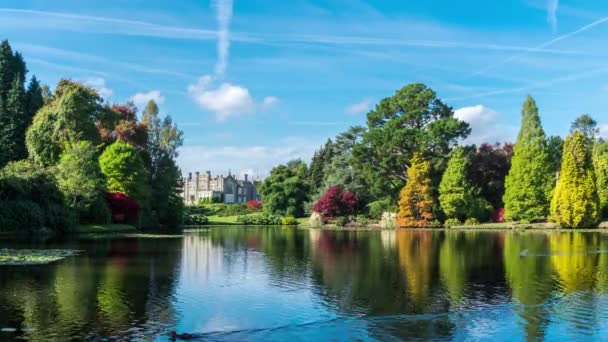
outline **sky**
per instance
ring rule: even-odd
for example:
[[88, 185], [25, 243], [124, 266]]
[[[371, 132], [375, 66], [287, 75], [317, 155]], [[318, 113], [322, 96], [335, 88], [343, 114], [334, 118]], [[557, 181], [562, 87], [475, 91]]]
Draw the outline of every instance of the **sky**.
[[470, 123], [473, 131], [464, 143], [514, 141], [520, 121], [521, 106], [528, 93], [536, 99], [546, 133], [565, 136], [573, 119], [587, 112], [599, 122], [602, 135], [608, 137], [608, 115], [605, 111], [608, 95], [608, 3], [603, 1], [557, 0], [454, 1], [274, 0], [153, 1], [3, 0], [0, 4], [0, 39], [6, 39], [24, 55], [30, 73], [52, 88], [62, 77], [81, 81], [97, 89], [108, 103], [132, 101], [141, 109], [150, 98], [158, 102], [163, 115], [171, 115], [185, 134], [178, 161], [183, 173], [209, 170], [215, 174], [265, 176], [273, 166], [295, 158], [309, 159], [322, 143], [353, 125], [365, 125], [366, 114], [378, 102], [408, 83], [421, 82], [432, 88], [443, 101], [454, 108], [456, 116]]

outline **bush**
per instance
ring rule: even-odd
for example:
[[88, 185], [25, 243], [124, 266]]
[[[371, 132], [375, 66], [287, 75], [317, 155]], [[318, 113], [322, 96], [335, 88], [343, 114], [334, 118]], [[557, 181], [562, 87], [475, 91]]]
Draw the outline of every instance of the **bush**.
[[337, 218], [336, 217], [335, 223], [337, 227], [343, 227], [347, 225], [350, 221], [351, 220], [347, 217], [345, 216], [341, 216]]
[[263, 207], [262, 202], [257, 200], [251, 200], [246, 203], [247, 208], [252, 211], [258, 211], [262, 209]]
[[319, 213], [313, 212], [310, 217], [309, 220], [309, 225], [316, 228], [321, 227], [325, 224], [324, 223]]
[[282, 219], [280, 216], [267, 214], [250, 214], [248, 215], [242, 215], [237, 218], [237, 222], [244, 225], [282, 225]]
[[340, 186], [332, 186], [325, 193], [313, 206], [313, 210], [321, 215], [324, 220], [326, 220], [334, 218], [345, 217], [355, 214], [359, 201], [357, 197], [350, 192], [346, 191]]
[[297, 226], [299, 223], [297, 219], [292, 216], [287, 216], [282, 218], [281, 223], [284, 226]]
[[504, 208], [500, 208], [498, 209], [497, 209], [492, 213], [491, 218], [492, 222], [500, 223], [505, 222], [505, 210]]
[[10, 232], [33, 232], [41, 230], [44, 228], [45, 220], [44, 212], [38, 204], [28, 200], [18, 201], [2, 201], [0, 204], [0, 230]]
[[445, 221], [443, 225], [446, 228], [450, 228], [456, 226], [461, 226], [462, 224], [463, 223], [459, 220], [455, 218], [450, 218]]
[[214, 215], [223, 217], [248, 215], [253, 212], [248, 209], [246, 204], [244, 203], [226, 204], [228, 203], [217, 203], [215, 204], [208, 204], [201, 206], [207, 210], [207, 215]]
[[372, 202], [367, 205], [368, 215], [371, 219], [380, 220], [385, 212], [396, 212], [398, 208], [390, 199], [386, 198]]
[[396, 228], [396, 222], [397, 216], [395, 212], [385, 212], [381, 214], [380, 227], [386, 229], [392, 229]]
[[139, 215], [142, 209], [137, 202], [125, 194], [118, 192], [107, 192], [106, 197], [107, 203], [112, 215], [112, 221], [115, 223], [137, 223], [138, 221]]
[[186, 214], [184, 217], [184, 224], [187, 225], [205, 225], [208, 223], [208, 219], [206, 216], [198, 214]]
[[479, 220], [475, 218], [468, 218], [464, 223], [464, 225], [469, 226], [475, 226], [480, 224]]

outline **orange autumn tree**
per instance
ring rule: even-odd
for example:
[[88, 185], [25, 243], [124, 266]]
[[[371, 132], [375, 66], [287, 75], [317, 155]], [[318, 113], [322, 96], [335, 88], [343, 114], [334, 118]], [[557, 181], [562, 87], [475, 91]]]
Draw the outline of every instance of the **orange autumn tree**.
[[397, 216], [397, 225], [400, 227], [423, 227], [428, 226], [433, 218], [432, 207], [433, 209], [433, 202], [431, 193], [430, 162], [424, 160], [420, 154], [416, 153], [413, 158], [407, 173], [408, 179], [406, 184], [400, 192], [399, 209]]

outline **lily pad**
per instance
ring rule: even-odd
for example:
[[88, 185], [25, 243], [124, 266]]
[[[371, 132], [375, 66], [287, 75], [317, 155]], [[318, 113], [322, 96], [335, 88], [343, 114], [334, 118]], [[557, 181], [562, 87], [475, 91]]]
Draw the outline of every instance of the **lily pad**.
[[15, 265], [42, 265], [51, 263], [72, 256], [76, 255], [81, 251], [65, 249], [0, 249], [0, 266]]

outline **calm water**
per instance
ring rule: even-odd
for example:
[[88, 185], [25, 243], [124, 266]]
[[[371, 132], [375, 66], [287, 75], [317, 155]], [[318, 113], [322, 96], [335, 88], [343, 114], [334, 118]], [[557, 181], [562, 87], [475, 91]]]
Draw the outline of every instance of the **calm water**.
[[[201, 341], [222, 341], [471, 340], [511, 341], [536, 340], [608, 340], [608, 235], [601, 233], [547, 233], [407, 231], [362, 232], [233, 227], [211, 229], [170, 238], [88, 238], [44, 247], [67, 247], [84, 250], [83, 254], [48, 266], [22, 267], [0, 267], [0, 341], [18, 338], [40, 341], [112, 338], [123, 340], [169, 340], [167, 333], [172, 330], [193, 333]], [[0, 248], [16, 244], [1, 240]], [[5, 328], [19, 329], [13, 333]], [[519, 256], [526, 249], [527, 256]]]

